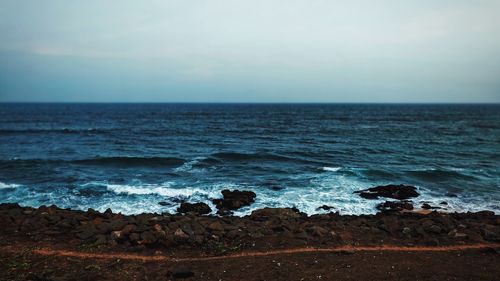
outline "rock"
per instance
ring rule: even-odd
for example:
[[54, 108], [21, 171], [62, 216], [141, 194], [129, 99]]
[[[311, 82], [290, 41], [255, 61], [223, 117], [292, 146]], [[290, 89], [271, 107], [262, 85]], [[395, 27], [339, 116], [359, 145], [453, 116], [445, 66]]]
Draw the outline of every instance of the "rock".
[[440, 227], [436, 225], [433, 225], [429, 227], [429, 231], [433, 233], [437, 234], [441, 233], [442, 230], [441, 227]]
[[211, 208], [206, 204], [204, 203], [191, 203], [183, 202], [185, 203], [181, 203], [180, 207], [176, 210], [179, 212], [182, 213], [192, 213], [200, 215], [205, 214], [212, 212]]
[[301, 217], [306, 216], [305, 214], [300, 212], [298, 209], [294, 208], [262, 208], [264, 209], [259, 209], [252, 212], [250, 216], [252, 218], [261, 218], [274, 217], [282, 219], [300, 218]]
[[217, 209], [222, 210], [235, 210], [240, 208], [244, 206], [248, 206], [254, 202], [256, 195], [253, 191], [241, 191], [237, 190], [231, 191], [226, 189], [222, 191], [223, 199], [215, 199], [211, 201], [216, 205]]
[[215, 221], [208, 225], [208, 229], [209, 229], [213, 231], [222, 231], [224, 230], [224, 226], [221, 223], [221, 222], [217, 220], [218, 221]]
[[404, 227], [402, 231], [403, 234], [410, 234], [412, 232], [411, 228], [407, 227]]
[[312, 235], [318, 237], [322, 237], [328, 234], [328, 230], [320, 226], [311, 226], [307, 231]]
[[129, 225], [124, 226], [122, 230], [121, 231], [122, 234], [124, 235], [128, 235], [136, 229], [136, 226], [132, 224], [127, 224]]
[[419, 194], [416, 190], [416, 187], [412, 186], [402, 185], [387, 185], [383, 186], [378, 186], [371, 188], [353, 192], [358, 194], [362, 197], [368, 199], [376, 199], [380, 197], [393, 198], [393, 199], [404, 200], [415, 197], [419, 196]]
[[431, 206], [431, 205], [427, 203], [423, 203], [425, 204], [422, 204], [421, 208], [426, 210], [435, 209], [441, 209], [441, 207], [439, 207]]
[[379, 204], [375, 207], [382, 212], [399, 212], [405, 210], [413, 210], [413, 206], [411, 202], [407, 201], [388, 201]]
[[102, 235], [97, 235], [95, 241], [94, 240], [94, 245], [102, 245], [107, 243], [107, 239], [106, 236], [101, 234]]
[[174, 237], [180, 240], [185, 240], [189, 238], [189, 235], [184, 232], [181, 228], [178, 228], [174, 233]]
[[130, 243], [131, 242], [135, 244], [139, 244], [137, 243], [139, 242], [141, 238], [139, 234], [137, 233], [131, 233], [129, 236]]
[[148, 231], [144, 231], [146, 232], [141, 233], [141, 244], [151, 244], [155, 243], [157, 239], [153, 233]]
[[315, 210], [323, 210], [328, 211], [332, 209], [334, 209], [334, 208], [333, 206], [323, 205], [319, 207]]
[[173, 278], [177, 278], [180, 279], [185, 278], [189, 278], [194, 276], [194, 272], [188, 267], [179, 266], [171, 271], [170, 274]]
[[453, 237], [457, 239], [464, 239], [468, 237], [467, 234], [458, 232], [456, 232]]
[[496, 214], [492, 211], [478, 211], [480, 212], [476, 212], [475, 214], [481, 216], [487, 217], [492, 216], [493, 216]]
[[80, 226], [77, 234], [75, 235], [80, 239], [85, 240], [97, 234], [97, 231], [93, 224], [88, 223]]
[[441, 205], [447, 205], [449, 204], [445, 201], [440, 202]]
[[484, 239], [488, 241], [500, 242], [500, 227], [496, 227], [492, 225], [487, 225], [486, 223], [481, 229], [481, 234]]
[[112, 231], [111, 234], [111, 239], [117, 241], [123, 239], [123, 235], [122, 231]]
[[169, 203], [165, 201], [162, 201], [158, 202], [159, 205], [164, 206], [168, 206], [169, 204]]

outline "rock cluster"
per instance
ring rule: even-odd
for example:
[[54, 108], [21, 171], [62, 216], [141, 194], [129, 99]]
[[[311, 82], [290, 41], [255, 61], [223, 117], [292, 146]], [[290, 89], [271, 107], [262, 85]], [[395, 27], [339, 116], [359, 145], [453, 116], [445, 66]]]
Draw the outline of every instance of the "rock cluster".
[[237, 190], [231, 191], [226, 189], [221, 191], [223, 198], [221, 199], [215, 199], [211, 201], [216, 205], [219, 214], [230, 214], [231, 211], [236, 210], [242, 207], [247, 206], [251, 204], [255, 201], [256, 194], [251, 191], [241, 191]]
[[453, 214], [442, 214], [435, 212], [425, 215], [410, 213], [387, 212], [375, 215], [343, 216], [336, 213], [309, 216], [293, 208], [266, 208], [253, 211], [250, 216], [242, 217], [227, 216], [223, 217], [195, 215], [191, 212], [186, 215], [156, 214], [125, 215], [113, 213], [110, 209], [102, 213], [93, 210], [81, 211], [61, 209], [54, 206], [35, 208], [20, 207], [16, 204], [0, 204], [0, 237], [4, 240], [16, 240], [29, 239], [35, 241], [46, 241], [52, 239], [61, 243], [72, 243], [112, 247], [143, 247], [155, 249], [175, 249], [181, 247], [195, 247], [211, 253], [219, 253], [241, 248], [264, 249], [271, 247], [296, 246], [314, 246], [358, 243], [365, 245], [376, 244], [383, 240], [401, 244], [447, 245], [460, 242], [475, 243], [486, 243], [500, 242], [500, 216], [486, 211], [475, 213]]
[[418, 195], [420, 194], [416, 191], [416, 187], [412, 186], [402, 185], [386, 185], [384, 186], [378, 186], [371, 188], [353, 192], [358, 194], [362, 197], [366, 199], [377, 199], [380, 197], [391, 198], [400, 200], [404, 200], [420, 196]]
[[200, 215], [204, 214], [208, 214], [212, 212], [211, 208], [205, 203], [191, 203], [183, 202], [177, 210], [180, 213], [191, 213]]

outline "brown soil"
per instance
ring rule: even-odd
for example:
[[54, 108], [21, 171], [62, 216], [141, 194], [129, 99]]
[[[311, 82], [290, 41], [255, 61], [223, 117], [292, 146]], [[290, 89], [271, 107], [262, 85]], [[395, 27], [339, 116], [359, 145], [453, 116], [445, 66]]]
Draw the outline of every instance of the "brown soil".
[[409, 213], [368, 216], [342, 216], [335, 214], [307, 217], [291, 209], [265, 210], [256, 215], [242, 218], [145, 214], [138, 216], [125, 216], [117, 214], [64, 210], [53, 207], [36, 209], [19, 207], [15, 204], [0, 204], [0, 280], [500, 280], [500, 217], [489, 212], [462, 214], [441, 214], [433, 212], [426, 215]]

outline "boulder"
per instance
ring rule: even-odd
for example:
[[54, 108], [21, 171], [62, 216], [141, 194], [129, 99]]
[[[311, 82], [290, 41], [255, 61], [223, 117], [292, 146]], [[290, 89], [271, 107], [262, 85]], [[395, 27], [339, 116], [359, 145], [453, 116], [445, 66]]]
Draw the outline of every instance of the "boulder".
[[256, 218], [264, 218], [273, 217], [282, 219], [299, 218], [307, 215], [305, 214], [300, 212], [298, 209], [294, 208], [262, 208], [264, 209], [259, 209], [252, 212], [250, 216], [255, 219]]
[[200, 215], [204, 214], [208, 214], [213, 211], [212, 210], [207, 204], [203, 203], [191, 203], [183, 202], [177, 210], [178, 212], [183, 213], [192, 213]]
[[419, 197], [419, 193], [416, 191], [416, 187], [412, 186], [402, 185], [386, 185], [384, 186], [378, 186], [367, 189], [353, 192], [358, 194], [362, 197], [368, 199], [377, 199], [380, 197], [391, 198], [401, 200], [405, 200], [410, 198]]
[[222, 191], [223, 199], [216, 199], [212, 200], [212, 201], [220, 211], [236, 210], [242, 207], [247, 206], [251, 204], [255, 201], [256, 194], [251, 191], [241, 191], [237, 190], [231, 191], [226, 189]]
[[413, 210], [413, 206], [411, 202], [407, 201], [388, 201], [379, 204], [375, 207], [379, 210], [384, 213], [393, 212], [400, 212], [404, 210]]

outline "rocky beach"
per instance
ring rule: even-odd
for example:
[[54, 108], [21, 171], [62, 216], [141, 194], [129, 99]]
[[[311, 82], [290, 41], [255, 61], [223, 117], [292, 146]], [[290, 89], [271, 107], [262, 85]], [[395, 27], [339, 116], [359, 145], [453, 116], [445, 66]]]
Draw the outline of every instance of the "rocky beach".
[[[224, 190], [222, 199], [215, 199], [219, 215], [204, 215], [211, 211], [209, 206], [203, 203], [180, 203], [177, 214], [148, 213], [135, 215], [122, 215], [109, 209], [102, 213], [94, 210], [81, 211], [59, 208], [55, 206], [22, 207], [15, 203], [0, 204], [0, 262], [4, 280], [231, 280], [383, 280], [393, 278], [400, 280], [497, 280], [500, 273], [500, 217], [489, 211], [470, 213], [445, 213], [427, 209], [435, 207], [413, 209], [410, 199], [419, 195], [412, 186], [401, 185], [377, 186], [357, 193], [368, 200], [379, 197], [398, 200], [381, 203], [377, 215], [350, 216], [331, 213], [309, 216], [295, 208], [266, 208], [255, 210], [249, 216], [239, 217], [231, 215], [231, 211], [252, 203], [256, 195], [252, 191]], [[436, 262], [443, 266], [438, 271], [433, 267]], [[454, 274], [455, 270], [464, 271], [460, 276]], [[319, 206], [325, 209], [330, 206]]]

